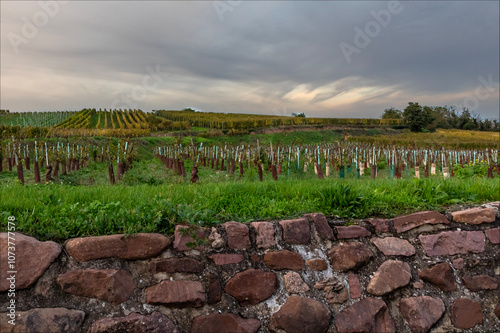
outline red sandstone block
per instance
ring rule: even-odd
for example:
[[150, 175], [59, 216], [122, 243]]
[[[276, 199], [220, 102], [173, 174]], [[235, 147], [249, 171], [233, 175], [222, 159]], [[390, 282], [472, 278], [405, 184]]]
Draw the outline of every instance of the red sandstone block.
[[318, 258], [316, 259], [311, 259], [306, 261], [307, 266], [308, 266], [311, 271], [322, 271], [327, 269], [328, 267], [327, 263], [324, 259]]
[[486, 235], [492, 244], [500, 244], [500, 228], [495, 228], [493, 229], [489, 229], [485, 231]]
[[251, 247], [249, 236], [249, 230], [247, 225], [241, 223], [235, 222], [228, 222], [223, 224], [227, 234], [227, 239], [228, 247], [235, 249], [247, 249]]
[[312, 220], [315, 226], [317, 232], [320, 238], [332, 240], [336, 239], [335, 238], [333, 232], [328, 223], [324, 215], [320, 213], [314, 213], [310, 214], [303, 215], [305, 216], [303, 217], [308, 218]]
[[65, 246], [67, 252], [76, 260], [81, 262], [99, 259], [112, 258], [118, 258], [131, 260], [151, 258], [161, 253], [167, 247], [171, 244], [171, 239], [161, 234], [151, 233], [139, 233], [139, 234], [127, 236], [120, 234], [104, 236], [75, 238], [68, 241]]
[[349, 290], [351, 299], [356, 299], [361, 297], [361, 289], [360, 282], [356, 274], [352, 273], [348, 273], [348, 278]]
[[[174, 235], [174, 243], [173, 245], [175, 250], [180, 251], [188, 251], [192, 249], [186, 245], [195, 242], [188, 231], [189, 227], [184, 225], [176, 225]], [[199, 227], [194, 230], [196, 236], [200, 241], [206, 239], [205, 230], [207, 229]], [[202, 246], [199, 246], [194, 249], [198, 250], [202, 250], [206, 247]]]
[[256, 244], [258, 248], [268, 248], [273, 246], [276, 244], [275, 239], [275, 233], [273, 224], [269, 222], [252, 222], [250, 225], [255, 229], [256, 233]]
[[401, 233], [412, 229], [425, 224], [449, 224], [448, 219], [443, 215], [436, 211], [425, 211], [399, 217], [393, 218], [394, 227], [398, 233]]
[[310, 241], [310, 231], [309, 222], [305, 219], [297, 219], [293, 220], [285, 220], [279, 222], [283, 229], [283, 235], [284, 241], [290, 244], [308, 244]]
[[264, 255], [264, 260], [267, 266], [272, 269], [277, 270], [282, 270], [286, 269], [291, 270], [302, 270], [304, 267], [304, 261], [301, 255], [295, 252], [288, 251], [284, 249], [283, 251], [269, 252]]
[[494, 222], [496, 218], [495, 216], [496, 210], [493, 208], [483, 208], [477, 207], [475, 208], [469, 209], [461, 211], [453, 212], [451, 213], [454, 221], [462, 223], [474, 224], [489, 223]]
[[475, 253], [483, 252], [485, 248], [485, 237], [483, 231], [449, 231], [445, 232], [442, 232], [438, 234], [424, 235], [420, 235], [419, 239], [427, 255], [432, 256], [444, 255], [465, 254], [470, 252]]
[[337, 226], [339, 227], [335, 227], [337, 231], [337, 238], [340, 239], [346, 239], [362, 237], [367, 237], [371, 236], [371, 232], [360, 226]]
[[469, 299], [465, 298], [461, 298], [454, 301], [450, 308], [451, 318], [453, 324], [456, 328], [465, 329], [473, 328], [477, 324], [481, 324], [483, 321], [483, 316], [481, 304]]
[[201, 282], [195, 281], [181, 280], [183, 281], [164, 281], [156, 285], [146, 288], [147, 303], [152, 304], [161, 304], [174, 307], [202, 307], [205, 301], [205, 291]]
[[210, 256], [210, 259], [212, 259], [216, 265], [222, 265], [235, 264], [240, 262], [244, 260], [244, 258], [242, 254], [215, 254]]
[[376, 234], [377, 233], [385, 233], [390, 232], [390, 227], [388, 221], [383, 219], [371, 219], [367, 221], [374, 226]]
[[198, 273], [204, 271], [204, 264], [195, 259], [189, 258], [171, 258], [167, 259], [161, 258], [163, 259], [157, 259], [152, 261], [149, 266], [150, 270], [153, 274], [160, 272], [173, 273], [177, 272], [184, 273]]

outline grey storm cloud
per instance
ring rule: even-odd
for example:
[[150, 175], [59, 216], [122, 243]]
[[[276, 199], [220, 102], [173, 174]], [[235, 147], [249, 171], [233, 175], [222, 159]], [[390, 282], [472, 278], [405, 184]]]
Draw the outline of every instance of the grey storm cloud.
[[[115, 99], [127, 95], [143, 110], [193, 107], [209, 111], [289, 114], [299, 111], [311, 116], [379, 117], [384, 109], [391, 106], [402, 108], [411, 100], [427, 105], [448, 105], [467, 106], [484, 117], [499, 118], [499, 3], [490, 1], [479, 2], [451, 1], [432, 2], [340, 1], [202, 1], [158, 1], [144, 2], [122, 1], [79, 1], [56, 4], [58, 10], [27, 42], [13, 46], [14, 35], [23, 37], [23, 27], [42, 9], [38, 2], [10, 2], [1, 2], [1, 107], [13, 110], [47, 110], [110, 107]], [[138, 93], [149, 70], [160, 67], [161, 79], [155, 87]], [[357, 49], [347, 57], [341, 44]], [[390, 6], [398, 6], [398, 13], [390, 14]], [[382, 24], [377, 18], [387, 20]]]

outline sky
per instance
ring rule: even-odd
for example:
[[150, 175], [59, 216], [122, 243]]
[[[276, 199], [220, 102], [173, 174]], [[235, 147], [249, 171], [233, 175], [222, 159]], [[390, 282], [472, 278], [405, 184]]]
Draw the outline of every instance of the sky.
[[499, 119], [499, 1], [491, 1], [243, 1], [17, 1], [1, 1], [0, 108], [15, 111], [79, 110], [83, 108], [114, 108], [151, 110], [192, 108], [203, 111], [281, 115], [303, 112], [309, 117], [379, 118], [386, 108], [394, 107], [403, 110], [409, 102], [418, 102], [422, 105], [465, 107], [484, 118]]

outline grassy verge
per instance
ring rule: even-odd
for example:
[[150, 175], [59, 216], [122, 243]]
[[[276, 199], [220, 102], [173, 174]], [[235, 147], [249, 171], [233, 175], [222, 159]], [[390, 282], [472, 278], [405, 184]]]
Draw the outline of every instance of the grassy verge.
[[500, 200], [500, 185], [497, 179], [476, 178], [466, 179], [447, 179], [430, 178], [420, 180], [407, 178], [399, 180], [383, 179], [320, 179], [283, 178], [277, 181], [268, 180], [261, 183], [248, 176], [238, 181], [216, 181], [203, 184], [170, 183], [154, 186], [145, 184], [133, 186], [122, 185], [116, 186], [98, 185], [89, 187], [54, 184], [21, 186], [11, 182], [2, 188], [0, 194], [0, 224], [2, 232], [6, 230], [7, 216], [14, 215], [17, 221], [17, 230], [41, 239], [61, 240], [66, 238], [89, 235], [103, 235], [117, 233], [153, 232], [170, 233], [176, 223], [193, 223], [208, 226], [232, 220], [243, 222], [297, 217], [308, 212], [321, 212], [327, 215], [337, 215], [345, 218], [390, 217], [422, 210], [439, 209], [443, 206], [462, 203], [477, 203]]

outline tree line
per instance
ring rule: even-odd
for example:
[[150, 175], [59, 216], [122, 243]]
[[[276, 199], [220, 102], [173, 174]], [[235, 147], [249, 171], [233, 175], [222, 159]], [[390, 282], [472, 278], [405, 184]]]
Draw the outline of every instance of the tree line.
[[417, 102], [409, 102], [407, 107], [402, 111], [392, 107], [384, 110], [381, 119], [400, 119], [414, 132], [424, 132], [428, 131], [432, 132], [438, 129], [458, 129], [467, 130], [490, 131], [496, 131], [500, 132], [500, 123], [498, 120], [482, 119], [478, 113], [470, 112], [466, 107], [459, 111], [452, 106], [422, 106]]

